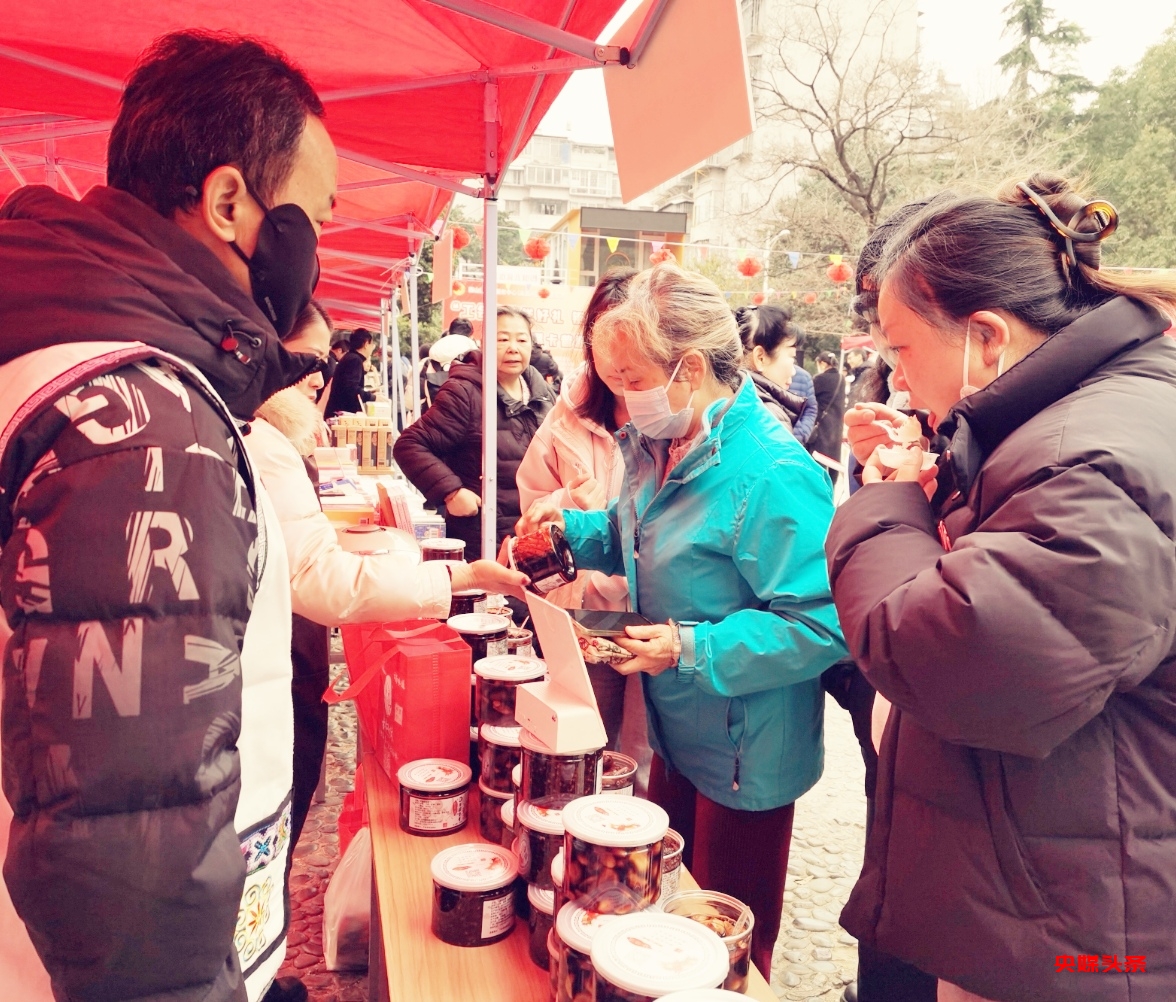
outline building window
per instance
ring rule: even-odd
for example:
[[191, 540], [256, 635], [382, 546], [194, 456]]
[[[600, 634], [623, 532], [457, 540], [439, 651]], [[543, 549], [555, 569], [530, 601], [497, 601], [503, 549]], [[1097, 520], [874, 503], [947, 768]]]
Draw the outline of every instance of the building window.
[[565, 211], [565, 203], [556, 201], [537, 201], [535, 204], [537, 214], [545, 216], [562, 216]]
[[568, 183], [568, 169], [556, 167], [535, 165], [529, 165], [526, 170], [527, 183], [533, 185], [565, 187]]
[[525, 178], [524, 170], [520, 168], [512, 168], [507, 171], [505, 184], [516, 186], [523, 185]]
[[614, 192], [614, 185], [615, 175], [609, 171], [584, 169], [571, 169], [571, 191], [575, 194], [603, 197], [610, 197]]
[[521, 204], [520, 200], [504, 200], [504, 211], [508, 214], [517, 216], [520, 210]]
[[757, 34], [759, 30], [760, 18], [761, 0], [742, 0], [741, 5], [743, 28], [746, 35]]

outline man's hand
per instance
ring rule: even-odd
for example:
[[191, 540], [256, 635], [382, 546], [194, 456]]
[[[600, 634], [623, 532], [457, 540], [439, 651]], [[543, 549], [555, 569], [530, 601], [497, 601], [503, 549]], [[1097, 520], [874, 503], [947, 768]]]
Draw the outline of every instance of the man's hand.
[[603, 509], [608, 501], [608, 495], [604, 485], [585, 470], [568, 483], [568, 491], [576, 505], [582, 510], [592, 510]]
[[897, 431], [907, 421], [907, 416], [898, 411], [881, 404], [859, 404], [845, 412], [846, 437], [852, 453], [863, 467], [879, 445], [886, 446], [895, 444], [889, 433], [892, 429]]
[[918, 482], [929, 500], [933, 497], [937, 488], [938, 467], [933, 465], [927, 470], [922, 470], [924, 451], [919, 446], [909, 448], [898, 470], [891, 470], [883, 465], [877, 451], [872, 454], [864, 465], [862, 471], [862, 485], [889, 482], [897, 483], [906, 482]]
[[626, 626], [626, 637], [611, 638], [619, 646], [630, 652], [635, 657], [616, 666], [615, 670], [624, 675], [643, 672], [654, 676], [677, 665], [679, 656], [675, 651], [675, 647], [672, 628], [667, 624], [655, 624], [648, 626]]
[[445, 502], [448, 513], [456, 517], [469, 517], [477, 515], [480, 509], [481, 501], [480, 497], [472, 491], [463, 487], [459, 489], [447, 497]]
[[516, 523], [516, 535], [526, 535], [536, 531], [544, 524], [554, 523], [562, 530], [566, 525], [560, 508], [548, 499], [539, 499], [534, 502]]
[[451, 564], [452, 591], [466, 591], [474, 589], [480, 589], [488, 592], [506, 594], [525, 601], [525, 588], [529, 581], [526, 575], [489, 560], [478, 560], [468, 564]]

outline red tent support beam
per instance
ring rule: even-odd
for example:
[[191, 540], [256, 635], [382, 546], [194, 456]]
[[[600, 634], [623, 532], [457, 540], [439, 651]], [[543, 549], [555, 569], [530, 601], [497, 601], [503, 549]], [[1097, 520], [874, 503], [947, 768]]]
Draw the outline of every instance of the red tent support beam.
[[425, 0], [430, 3], [490, 24], [526, 38], [545, 43], [555, 48], [601, 64], [614, 63], [627, 64], [630, 52], [621, 46], [599, 45], [594, 41], [499, 7], [481, 0]]
[[383, 160], [350, 150], [337, 148], [338, 155], [352, 161], [396, 174], [411, 180], [419, 181], [475, 198], [480, 197], [481, 192], [459, 182], [439, 175]]
[[124, 86], [123, 81], [64, 63], [7, 46], [0, 45], [0, 58], [5, 58], [96, 85], [121, 92]]
[[110, 132], [113, 126], [113, 121], [86, 121], [45, 127], [29, 131], [0, 135], [0, 145], [5, 146], [18, 145], [45, 140]]

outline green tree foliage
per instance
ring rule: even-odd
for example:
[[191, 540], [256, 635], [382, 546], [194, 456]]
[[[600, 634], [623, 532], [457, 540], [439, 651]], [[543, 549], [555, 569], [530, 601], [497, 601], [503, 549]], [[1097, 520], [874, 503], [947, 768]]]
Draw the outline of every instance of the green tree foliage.
[[1076, 49], [1090, 40], [1078, 23], [1057, 18], [1053, 9], [1042, 0], [1012, 0], [1002, 11], [1006, 16], [1004, 35], [1013, 37], [1014, 47], [999, 58], [997, 65], [1003, 71], [1012, 75], [1012, 95], [1022, 100], [1032, 94], [1043, 94], [1050, 103], [1071, 107], [1075, 96], [1096, 90], [1089, 80], [1073, 71], [1073, 60]]

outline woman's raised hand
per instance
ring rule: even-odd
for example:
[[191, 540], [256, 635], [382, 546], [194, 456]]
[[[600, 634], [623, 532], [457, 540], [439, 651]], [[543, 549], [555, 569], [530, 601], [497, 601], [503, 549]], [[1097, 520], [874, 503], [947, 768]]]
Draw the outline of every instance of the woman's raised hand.
[[475, 589], [510, 595], [516, 598], [525, 599], [525, 588], [529, 581], [526, 575], [495, 562], [483, 559], [467, 564], [454, 565], [451, 569], [452, 591], [463, 591]]
[[537, 531], [543, 524], [552, 523], [556, 524], [561, 530], [565, 528], [565, 522], [560, 507], [547, 498], [540, 498], [534, 502], [516, 523], [516, 533], [521, 536]]
[[857, 404], [845, 413], [846, 438], [855, 457], [863, 468], [879, 445], [887, 446], [895, 444], [890, 431], [896, 431], [907, 421], [907, 416], [896, 410], [881, 404]]
[[602, 509], [607, 506], [608, 496], [605, 487], [587, 471], [583, 471], [568, 483], [567, 488], [572, 499], [581, 510], [593, 510]]

